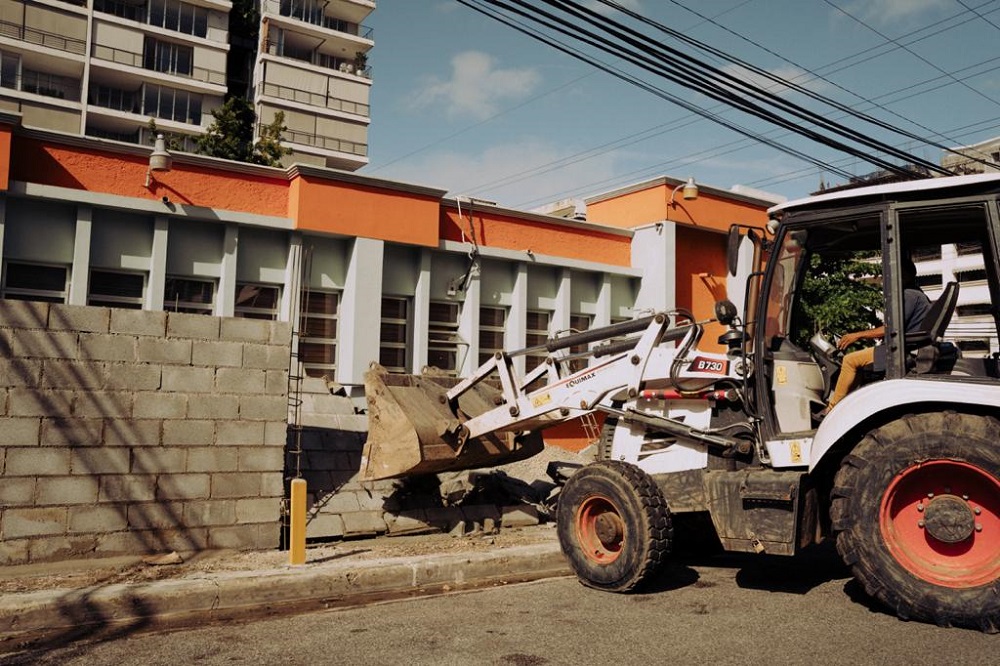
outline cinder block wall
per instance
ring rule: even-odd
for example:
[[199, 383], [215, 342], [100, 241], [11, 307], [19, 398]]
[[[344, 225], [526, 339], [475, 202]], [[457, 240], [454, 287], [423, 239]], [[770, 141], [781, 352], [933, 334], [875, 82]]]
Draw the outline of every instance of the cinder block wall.
[[286, 323], [208, 316], [1, 300], [0, 305], [0, 565], [105, 555], [225, 548], [273, 548], [279, 544], [286, 423], [290, 326]]

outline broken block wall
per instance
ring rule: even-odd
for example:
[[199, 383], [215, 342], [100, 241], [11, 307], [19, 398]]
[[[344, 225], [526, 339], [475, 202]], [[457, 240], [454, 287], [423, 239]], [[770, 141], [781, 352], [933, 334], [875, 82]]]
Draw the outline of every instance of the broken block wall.
[[96, 556], [225, 548], [274, 548], [279, 543], [286, 430], [290, 327], [287, 323], [198, 315], [3, 300], [0, 306], [0, 565]]

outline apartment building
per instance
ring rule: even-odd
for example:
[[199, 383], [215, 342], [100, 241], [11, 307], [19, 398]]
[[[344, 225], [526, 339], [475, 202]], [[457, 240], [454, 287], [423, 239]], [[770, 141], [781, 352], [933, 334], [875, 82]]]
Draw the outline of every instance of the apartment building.
[[[152, 143], [152, 129], [171, 134], [175, 151], [194, 152], [194, 139], [212, 123], [212, 112], [223, 105], [227, 91], [251, 98], [260, 124], [269, 123], [282, 110], [288, 127], [284, 143], [294, 151], [285, 161], [354, 170], [367, 163], [367, 135], [371, 74], [364, 61], [374, 43], [370, 31], [360, 23], [376, 6], [371, 0], [336, 0], [320, 3], [309, 0], [260, 0], [260, 24], [240, 27], [251, 34], [230, 34], [231, 1], [215, 0], [0, 0], [0, 110], [21, 113], [23, 125], [144, 145]], [[232, 42], [251, 44], [246, 57], [232, 58]]]

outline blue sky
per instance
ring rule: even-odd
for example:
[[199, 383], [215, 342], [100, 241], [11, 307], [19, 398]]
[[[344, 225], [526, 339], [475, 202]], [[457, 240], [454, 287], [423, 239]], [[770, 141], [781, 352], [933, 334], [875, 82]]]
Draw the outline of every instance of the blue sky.
[[[447, 189], [449, 193], [493, 200], [505, 206], [528, 209], [559, 199], [587, 196], [660, 175], [688, 178], [726, 190], [739, 184], [795, 199], [817, 189], [821, 180], [836, 184], [840, 178], [726, 129], [559, 52], [451, 0], [380, 0], [365, 24], [375, 29], [375, 47], [368, 60], [374, 69], [368, 165], [360, 173]], [[920, 135], [935, 134], [937, 143], [960, 146], [1000, 135], [1000, 0], [618, 0], [623, 4], [701, 41]], [[730, 109], [724, 116], [861, 176], [874, 168], [860, 160], [798, 138]], [[933, 162], [940, 162], [941, 150], [877, 133], [877, 137]], [[644, 73], [642, 77], [699, 106], [720, 109], [713, 101]], [[601, 60], [630, 72], [638, 71], [603, 54]]]

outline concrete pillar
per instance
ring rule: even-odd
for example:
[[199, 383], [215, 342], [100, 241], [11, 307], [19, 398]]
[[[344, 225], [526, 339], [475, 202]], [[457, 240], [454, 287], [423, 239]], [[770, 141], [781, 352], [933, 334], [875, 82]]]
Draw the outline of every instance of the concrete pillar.
[[[528, 275], [527, 264], [519, 263], [516, 267], [516, 272], [513, 289], [511, 295], [511, 305], [506, 324], [505, 337], [505, 346], [508, 351], [520, 349], [526, 346], [526, 324], [528, 285]], [[525, 360], [522, 355], [513, 360], [514, 369], [519, 375], [524, 375]]]
[[478, 272], [474, 270], [469, 280], [461, 307], [458, 333], [461, 339], [468, 343], [468, 347], [460, 345], [458, 350], [459, 356], [459, 363], [458, 372], [459, 376], [469, 376], [479, 365], [480, 342], [479, 337], [481, 297], [481, 281]]
[[285, 288], [282, 293], [278, 316], [280, 321], [295, 322], [294, 330], [298, 331], [298, 318], [301, 307], [300, 297], [302, 288], [302, 233], [295, 232], [290, 234], [284, 279]]
[[431, 252], [425, 249], [420, 251], [418, 276], [414, 291], [413, 304], [413, 311], [410, 317], [410, 324], [411, 352], [409, 360], [411, 373], [418, 374], [427, 363], [428, 351], [429, 307], [431, 292]]
[[593, 326], [595, 328], [606, 326], [611, 323], [612, 280], [610, 275], [605, 273], [601, 277], [601, 281], [596, 302]]
[[372, 361], [379, 358], [379, 337], [377, 333], [380, 329], [384, 249], [384, 241], [357, 237], [352, 243], [347, 267], [344, 291], [340, 302], [338, 342], [337, 381], [343, 384], [363, 384], [363, 375]]
[[144, 309], [155, 311], [162, 311], [164, 306], [164, 295], [168, 240], [169, 221], [166, 217], [158, 216], [154, 220], [154, 230], [146, 298]]
[[68, 303], [72, 305], [86, 305], [89, 282], [90, 253], [92, 226], [92, 208], [82, 205], [77, 207], [77, 218], [75, 230], [73, 261], [70, 279]]
[[635, 308], [638, 313], [644, 310], [660, 311], [671, 310], [676, 307], [676, 224], [671, 222], [662, 222], [635, 230], [631, 246], [632, 266], [643, 270], [643, 275], [636, 301]]
[[550, 331], [553, 334], [560, 331], [565, 331], [570, 328], [571, 324], [572, 296], [572, 272], [569, 268], [564, 268], [559, 271], [556, 296]]
[[216, 316], [230, 317], [234, 316], [235, 300], [235, 291], [237, 275], [237, 270], [239, 235], [239, 227], [235, 224], [227, 224], [225, 228], [223, 252], [220, 268], [219, 291], [216, 308]]

